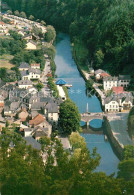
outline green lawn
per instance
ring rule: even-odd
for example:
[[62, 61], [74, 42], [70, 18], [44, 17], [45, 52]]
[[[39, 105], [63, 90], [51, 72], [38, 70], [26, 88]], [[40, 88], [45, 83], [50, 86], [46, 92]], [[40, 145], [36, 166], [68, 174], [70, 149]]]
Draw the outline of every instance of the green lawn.
[[9, 69], [10, 69], [15, 66], [9, 62], [11, 61], [9, 60], [13, 59], [13, 56], [8, 54], [3, 54], [5, 55], [0, 56], [0, 68], [4, 68], [2, 67]]

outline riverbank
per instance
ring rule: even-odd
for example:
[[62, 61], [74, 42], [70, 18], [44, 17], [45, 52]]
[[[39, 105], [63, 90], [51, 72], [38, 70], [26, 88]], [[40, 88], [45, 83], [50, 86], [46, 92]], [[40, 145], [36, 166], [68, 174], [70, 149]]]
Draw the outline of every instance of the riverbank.
[[116, 152], [116, 153], [120, 160], [124, 159], [123, 158], [124, 146], [129, 145], [134, 145], [134, 144], [130, 138], [127, 131], [127, 125], [128, 113], [120, 113], [116, 114], [110, 114], [106, 117], [104, 117], [105, 131], [106, 135], [108, 136], [111, 143], [113, 147]]

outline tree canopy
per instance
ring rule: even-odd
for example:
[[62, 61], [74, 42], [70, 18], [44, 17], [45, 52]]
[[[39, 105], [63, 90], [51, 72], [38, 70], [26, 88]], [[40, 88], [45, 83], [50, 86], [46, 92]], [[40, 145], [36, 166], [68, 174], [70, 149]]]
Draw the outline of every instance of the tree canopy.
[[70, 133], [71, 135], [71, 132], [79, 131], [80, 129], [80, 115], [77, 107], [71, 100], [67, 100], [63, 102], [60, 106], [59, 122], [59, 126], [62, 132], [69, 135]]

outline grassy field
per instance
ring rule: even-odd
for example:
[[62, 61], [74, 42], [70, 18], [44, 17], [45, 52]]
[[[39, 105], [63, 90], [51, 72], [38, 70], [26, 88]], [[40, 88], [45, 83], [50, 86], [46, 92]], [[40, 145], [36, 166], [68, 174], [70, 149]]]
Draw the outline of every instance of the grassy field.
[[10, 63], [10, 60], [14, 57], [11, 55], [5, 54], [1, 56], [0, 57], [0, 68], [4, 68], [11, 69], [13, 66], [14, 68], [14, 65]]

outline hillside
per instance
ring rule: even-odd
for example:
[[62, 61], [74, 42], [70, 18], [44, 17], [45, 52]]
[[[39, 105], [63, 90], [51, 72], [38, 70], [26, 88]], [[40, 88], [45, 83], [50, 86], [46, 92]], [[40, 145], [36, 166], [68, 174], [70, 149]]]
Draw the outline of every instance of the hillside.
[[[58, 0], [38, 0], [38, 4], [36, 0], [11, 0], [13, 1], [7, 0], [6, 1], [12, 9], [13, 11], [17, 10], [26, 12], [27, 16], [33, 15], [37, 19], [44, 20], [48, 23], [54, 25], [56, 29], [61, 30], [59, 31], [69, 32], [73, 43], [77, 43], [78, 40], [82, 42], [88, 50], [89, 55], [84, 55], [84, 58], [80, 59], [82, 64], [83, 65], [87, 64], [87, 60], [92, 63], [95, 68], [103, 68], [108, 71], [112, 74], [117, 74], [121, 73], [126, 74], [130, 73], [134, 75], [133, 67], [134, 67], [134, 7], [134, 0], [106, 0], [80, 0], [76, 1], [72, 0]], [[85, 50], [80, 51], [85, 53]]]

